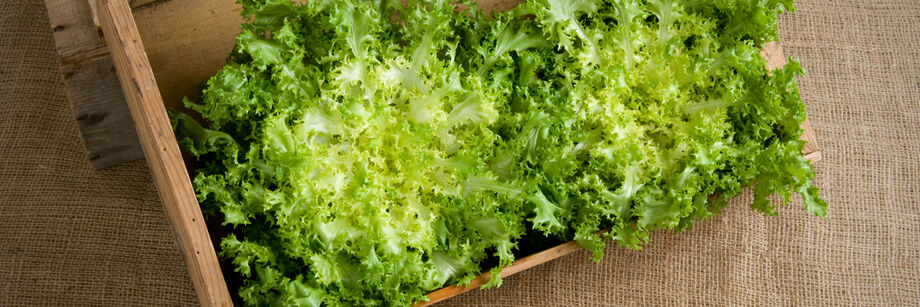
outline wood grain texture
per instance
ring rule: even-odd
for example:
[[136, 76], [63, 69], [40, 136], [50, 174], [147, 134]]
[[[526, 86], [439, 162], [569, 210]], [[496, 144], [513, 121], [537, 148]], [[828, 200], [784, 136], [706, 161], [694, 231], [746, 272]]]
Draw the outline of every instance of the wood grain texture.
[[236, 38], [241, 30], [242, 17], [240, 5], [234, 0], [196, 0], [194, 1], [162, 1], [135, 9], [134, 14], [141, 37], [146, 42], [157, 42], [146, 45], [149, 60], [156, 76], [165, 103], [169, 108], [184, 109], [182, 99], [186, 97], [195, 102], [201, 94], [201, 85], [223, 67], [236, 42]]
[[[44, 0], [56, 46], [56, 50], [61, 60], [61, 71], [67, 94], [73, 108], [74, 115], [87, 151], [87, 156], [92, 166], [98, 169], [142, 159], [143, 155], [125, 99], [115, 74], [108, 47], [98, 26], [98, 21], [94, 19], [92, 0]], [[152, 3], [157, 0], [132, 0], [129, 5], [136, 7]]]
[[97, 0], [96, 11], [116, 68], [118, 77], [132, 116], [137, 124], [137, 131], [162, 203], [183, 256], [200, 302], [204, 306], [230, 306], [232, 303], [200, 210], [165, 109], [130, 8], [126, 0]]
[[[501, 277], [504, 278], [547, 262], [583, 249], [576, 241], [571, 241], [554, 247], [518, 260], [513, 263], [501, 271]], [[487, 272], [478, 276], [472, 280], [468, 286], [464, 287], [453, 285], [446, 286], [428, 294], [429, 301], [416, 304], [415, 307], [420, 307], [434, 304], [460, 294], [474, 289], [478, 289], [481, 285], [489, 281], [492, 274]]]
[[143, 158], [143, 154], [124, 95], [118, 81], [111, 57], [107, 56], [84, 60], [79, 63], [73, 63], [62, 66], [61, 70], [67, 90], [68, 97], [72, 105], [74, 115], [81, 133], [90, 163], [96, 168], [103, 168]]
[[63, 63], [71, 63], [78, 62], [83, 58], [99, 57], [107, 54], [108, 50], [102, 34], [93, 22], [93, 17], [89, 3], [84, 0], [44, 0], [53, 34], [57, 51]]
[[87, 151], [87, 157], [94, 168], [102, 168], [142, 159], [143, 155], [125, 99], [117, 80], [109, 51], [101, 32], [94, 21], [90, 2], [83, 0], [44, 0], [47, 10], [56, 46], [56, 50], [61, 60], [61, 71], [67, 94], [72, 106], [74, 115]]

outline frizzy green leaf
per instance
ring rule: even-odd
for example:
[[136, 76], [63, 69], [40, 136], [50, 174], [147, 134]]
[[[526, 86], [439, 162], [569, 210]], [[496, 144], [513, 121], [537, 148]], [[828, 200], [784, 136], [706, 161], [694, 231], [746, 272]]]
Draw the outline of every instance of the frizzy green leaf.
[[795, 60], [769, 73], [759, 53], [763, 43], [776, 40], [776, 15], [792, 6], [789, 0], [749, 1], [709, 0], [531, 0], [506, 12], [485, 12], [471, 1], [334, 1], [240, 0], [245, 22], [228, 63], [206, 83], [199, 100], [185, 104], [207, 122], [179, 112], [169, 113], [181, 147], [197, 159], [194, 186], [205, 214], [219, 216], [230, 233], [221, 242], [220, 256], [231, 262], [242, 283], [238, 293], [246, 305], [347, 306], [407, 305], [426, 300], [425, 294], [449, 284], [468, 285], [479, 273], [493, 273], [483, 287], [501, 286], [501, 270], [547, 242], [575, 240], [600, 260], [608, 241], [639, 250], [655, 229], [683, 230], [720, 212], [730, 198], [751, 187], [755, 198], [750, 207], [768, 215], [775, 214], [774, 194], [786, 205], [800, 194], [806, 211], [824, 217], [828, 205], [819, 197], [812, 165], [802, 157], [805, 110], [795, 80], [805, 72]]

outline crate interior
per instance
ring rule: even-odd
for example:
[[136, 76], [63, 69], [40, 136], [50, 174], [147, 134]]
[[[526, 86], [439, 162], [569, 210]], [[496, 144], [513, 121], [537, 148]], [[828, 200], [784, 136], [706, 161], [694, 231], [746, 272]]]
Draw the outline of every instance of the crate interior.
[[[202, 84], [223, 66], [235, 43], [243, 18], [240, 14], [241, 7], [233, 0], [171, 1], [160, 0], [134, 9], [134, 16], [165, 104], [169, 108], [184, 110], [182, 99], [197, 100]], [[528, 233], [521, 245], [522, 249], [517, 252], [518, 258], [529, 255], [562, 243], [555, 239], [548, 239], [537, 233]], [[235, 300], [239, 299], [236, 293], [241, 281], [228, 263], [221, 262], [222, 268], [230, 291]], [[220, 226], [221, 218], [213, 218], [208, 222], [211, 239], [219, 252], [219, 241], [229, 230]], [[499, 10], [511, 8], [521, 0], [485, 0], [480, 4], [484, 9]], [[804, 138], [810, 142], [805, 154], [817, 151], [813, 132], [808, 126]], [[193, 178], [193, 161], [187, 160]], [[489, 260], [481, 265], [488, 268]], [[772, 53], [782, 55], [780, 49]], [[783, 60], [781, 56], [773, 62]]]

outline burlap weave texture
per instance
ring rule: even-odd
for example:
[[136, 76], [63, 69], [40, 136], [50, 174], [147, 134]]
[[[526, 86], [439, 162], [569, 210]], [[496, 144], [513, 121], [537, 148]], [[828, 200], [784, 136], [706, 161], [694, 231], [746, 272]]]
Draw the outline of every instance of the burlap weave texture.
[[[610, 246], [602, 263], [595, 265], [583, 251], [508, 278], [500, 289], [470, 292], [445, 302], [444, 306], [488, 305], [523, 306], [561, 305], [584, 306], [631, 305], [916, 305], [920, 300], [920, 49], [920, 1], [802, 1], [796, 1], [798, 11], [781, 16], [780, 39], [787, 54], [799, 58], [809, 75], [800, 79], [800, 88], [825, 158], [817, 164], [818, 184], [830, 208], [827, 220], [806, 214], [800, 201], [780, 210], [777, 217], [764, 217], [746, 208], [750, 195], [739, 196], [717, 219], [698, 223], [693, 230], [682, 233], [657, 232], [642, 252]], [[89, 166], [62, 84], [43, 2], [4, 0], [0, 2], [0, 280], [0, 305], [193, 305], [197, 301], [145, 164], [139, 162], [97, 172]]]
[[146, 164], [139, 162], [100, 171], [93, 170], [89, 163], [63, 85], [46, 12], [42, 1], [0, 0], [0, 142], [0, 305], [60, 306], [83, 305], [106, 306], [145, 305], [159, 306], [192, 305], [197, 302], [188, 274], [173, 238]]

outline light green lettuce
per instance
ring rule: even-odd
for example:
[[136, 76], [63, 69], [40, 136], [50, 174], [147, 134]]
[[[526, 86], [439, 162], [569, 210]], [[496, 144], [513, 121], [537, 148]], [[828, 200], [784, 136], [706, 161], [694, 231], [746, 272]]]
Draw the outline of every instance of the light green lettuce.
[[[486, 269], [496, 273], [513, 262], [522, 242], [577, 240], [600, 260], [607, 239], [637, 249], [653, 229], [687, 229], [693, 221], [716, 215], [728, 199], [753, 184], [755, 199], [751, 207], [769, 215], [776, 213], [767, 196], [779, 194], [786, 203], [795, 192], [803, 196], [807, 211], [824, 216], [826, 205], [818, 196], [811, 165], [802, 158], [801, 124], [806, 114], [794, 78], [804, 72], [796, 61], [768, 73], [758, 47], [776, 39], [776, 15], [792, 5], [787, 1], [534, 0], [504, 13], [487, 13], [464, 1], [462, 13], [450, 1], [311, 1], [298, 5], [285, 0], [240, 0], [247, 20], [228, 64], [208, 81], [199, 102], [186, 104], [209, 122], [205, 128], [187, 114], [173, 113], [173, 123], [184, 149], [199, 159], [194, 184], [205, 213], [219, 215], [233, 231], [221, 243], [221, 256], [231, 260], [244, 280], [239, 296], [249, 305], [406, 305], [426, 299], [424, 294], [448, 284], [465, 284]], [[487, 286], [501, 285], [497, 273]]]

